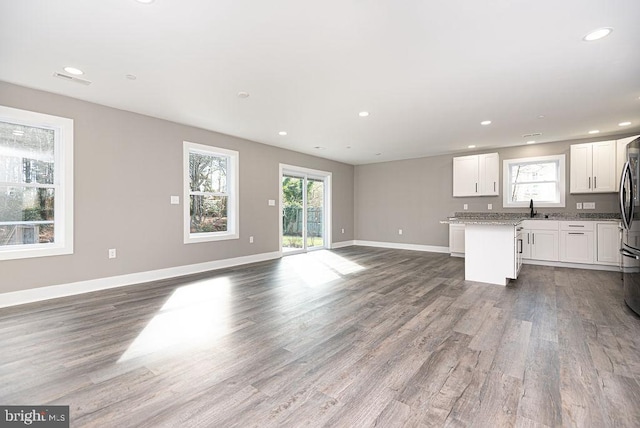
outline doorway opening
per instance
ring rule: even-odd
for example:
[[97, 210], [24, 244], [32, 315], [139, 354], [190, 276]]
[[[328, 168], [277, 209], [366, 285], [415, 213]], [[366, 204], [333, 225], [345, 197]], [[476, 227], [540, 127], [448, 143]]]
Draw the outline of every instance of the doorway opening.
[[331, 211], [330, 207], [331, 181], [331, 173], [327, 172], [280, 164], [280, 204], [281, 210], [280, 233], [280, 247], [283, 255], [301, 253], [313, 250], [330, 248], [331, 237], [330, 230]]

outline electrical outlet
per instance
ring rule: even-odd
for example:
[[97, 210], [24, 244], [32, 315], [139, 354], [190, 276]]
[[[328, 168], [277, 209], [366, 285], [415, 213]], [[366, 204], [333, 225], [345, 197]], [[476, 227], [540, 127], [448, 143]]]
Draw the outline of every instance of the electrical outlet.
[[488, 204], [488, 210], [492, 210], [492, 204]]
[[463, 210], [468, 210], [468, 204], [463, 204]]
[[583, 209], [583, 204], [579, 202], [577, 203], [576, 204], [576, 209], [579, 210]]
[[343, 227], [341, 230], [342, 235], [343, 234], [345, 233], [345, 229]]
[[403, 230], [401, 229], [399, 229], [398, 232], [399, 235], [402, 235], [403, 234]]
[[253, 243], [254, 242], [254, 238], [255, 237], [251, 236], [249, 238], [249, 243]]
[[108, 255], [109, 259], [113, 259], [117, 257], [116, 249], [109, 249], [108, 251]]
[[171, 196], [170, 199], [170, 203], [173, 205], [178, 205], [179, 203], [179, 196]]
[[583, 208], [586, 209], [595, 209], [596, 207], [596, 206], [595, 202], [584, 202], [583, 204]]

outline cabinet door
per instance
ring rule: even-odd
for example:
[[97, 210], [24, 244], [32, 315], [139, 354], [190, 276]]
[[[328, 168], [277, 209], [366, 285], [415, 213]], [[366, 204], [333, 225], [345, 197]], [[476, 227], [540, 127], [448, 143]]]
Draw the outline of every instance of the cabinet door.
[[597, 240], [596, 245], [597, 249], [596, 254], [596, 262], [602, 264], [619, 265], [620, 257], [619, 250], [621, 242], [620, 241], [620, 233], [618, 224], [614, 223], [600, 223], [596, 225], [597, 235]]
[[571, 145], [570, 174], [570, 193], [587, 193], [592, 191], [592, 185], [591, 181], [592, 171], [592, 156], [593, 148], [591, 143], [581, 144]]
[[498, 153], [487, 154], [479, 155], [479, 171], [481, 191], [481, 195], [499, 195], [499, 157]]
[[616, 192], [616, 141], [594, 142], [592, 151], [593, 155], [592, 162], [592, 188], [593, 192], [601, 193]]
[[531, 259], [553, 261], [558, 261], [558, 247], [559, 249], [558, 231], [542, 230], [531, 230]]
[[465, 228], [464, 224], [450, 224], [449, 227], [449, 249], [450, 253], [454, 253], [465, 254]]
[[453, 158], [453, 197], [470, 196], [477, 196], [479, 193], [479, 164], [477, 155], [470, 156], [458, 157]]
[[582, 232], [562, 231], [560, 235], [560, 261], [564, 262], [583, 263], [590, 264], [594, 262], [594, 257], [593, 232]]

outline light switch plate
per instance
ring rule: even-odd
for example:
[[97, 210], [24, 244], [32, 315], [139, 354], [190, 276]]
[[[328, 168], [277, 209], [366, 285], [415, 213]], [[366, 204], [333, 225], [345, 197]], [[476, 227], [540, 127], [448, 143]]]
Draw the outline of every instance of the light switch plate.
[[492, 210], [492, 204], [488, 204], [488, 210]]
[[596, 209], [595, 202], [584, 202], [583, 204], [583, 208], [586, 209]]
[[176, 205], [179, 204], [179, 196], [173, 196], [173, 194], [170, 198], [170, 202], [172, 205]]
[[463, 210], [468, 210], [468, 204], [463, 204]]
[[271, 206], [275, 206], [275, 200], [271, 199], [268, 200], [268, 205]]
[[577, 203], [576, 204], [576, 209], [580, 210], [583, 209], [583, 204], [579, 202]]

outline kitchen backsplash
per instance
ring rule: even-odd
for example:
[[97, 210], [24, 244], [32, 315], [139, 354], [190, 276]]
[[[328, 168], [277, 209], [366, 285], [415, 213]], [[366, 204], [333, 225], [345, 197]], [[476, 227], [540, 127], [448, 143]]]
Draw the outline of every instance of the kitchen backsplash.
[[[538, 212], [534, 218], [535, 219], [545, 218], [545, 216], [560, 220], [564, 218], [572, 220], [583, 218], [586, 219], [620, 219], [620, 213], [605, 213], [583, 212], [564, 212]], [[479, 217], [489, 219], [507, 219], [529, 217], [529, 212], [475, 212], [463, 211], [461, 212], [455, 212], [452, 217], [461, 218], [477, 218]]]

